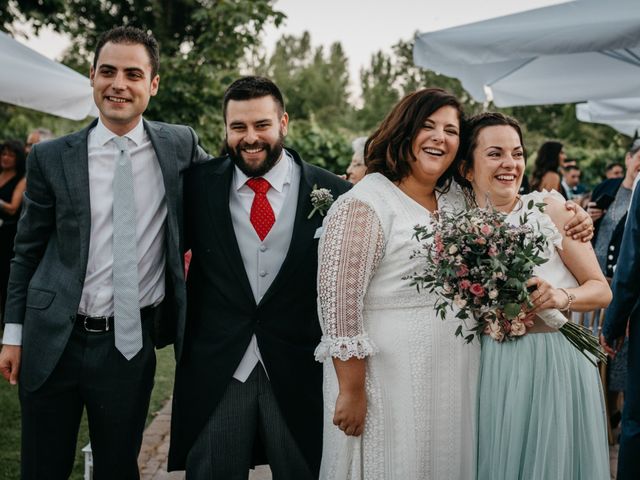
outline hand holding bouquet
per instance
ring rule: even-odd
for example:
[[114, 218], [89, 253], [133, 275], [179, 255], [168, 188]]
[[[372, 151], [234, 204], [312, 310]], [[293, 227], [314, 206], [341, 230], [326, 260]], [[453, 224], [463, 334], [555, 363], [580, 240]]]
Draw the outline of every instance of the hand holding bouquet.
[[[547, 246], [548, 239], [528, 223], [530, 212], [533, 208], [543, 209], [545, 204], [530, 201], [520, 218], [519, 226], [506, 222], [506, 214], [491, 208], [473, 208], [460, 212], [438, 211], [431, 227], [415, 226], [415, 236], [421, 244], [421, 248], [413, 254], [424, 259], [422, 272], [410, 277], [416, 288], [439, 293], [440, 297], [435, 306], [439, 316], [444, 320], [447, 310], [455, 311], [457, 306], [456, 317], [465, 320], [472, 318], [473, 322], [467, 333], [460, 324], [455, 335], [464, 337], [467, 342], [471, 342], [475, 335], [487, 334], [497, 341], [511, 341], [523, 336], [534, 321], [526, 315], [532, 307], [526, 282], [533, 276], [533, 269], [547, 261], [543, 254]], [[570, 322], [558, 310], [550, 309], [536, 313], [546, 324], [559, 329], [571, 343], [583, 353], [588, 352], [601, 359], [605, 358], [596, 339], [586, 328]]]

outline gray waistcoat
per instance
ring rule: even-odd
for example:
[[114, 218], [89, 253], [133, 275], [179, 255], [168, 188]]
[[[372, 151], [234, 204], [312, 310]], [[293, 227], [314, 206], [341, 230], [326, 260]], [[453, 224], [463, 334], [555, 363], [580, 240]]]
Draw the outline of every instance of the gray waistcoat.
[[301, 171], [298, 165], [292, 162], [293, 166], [290, 185], [281, 210], [277, 216], [276, 221], [264, 241], [260, 240], [251, 223], [249, 215], [242, 207], [237, 195], [230, 195], [230, 208], [233, 226], [245, 269], [257, 305], [266, 292], [278, 273], [287, 254], [291, 240], [295, 218]]

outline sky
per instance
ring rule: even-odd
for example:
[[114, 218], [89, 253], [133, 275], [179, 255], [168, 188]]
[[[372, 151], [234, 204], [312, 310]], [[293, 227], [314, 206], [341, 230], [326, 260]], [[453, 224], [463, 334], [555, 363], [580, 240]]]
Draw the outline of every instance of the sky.
[[[393, 44], [402, 39], [411, 39], [415, 31], [431, 31], [516, 12], [563, 2], [568, 0], [358, 0], [276, 0], [275, 8], [286, 14], [287, 18], [279, 28], [269, 26], [264, 36], [264, 46], [270, 51], [282, 34], [299, 35], [306, 30], [310, 32], [312, 44], [328, 46], [337, 41], [341, 43], [349, 62], [352, 89], [356, 94], [359, 89], [359, 70], [368, 65], [372, 54], [379, 50], [390, 51]], [[25, 42], [32, 48], [51, 58], [59, 59], [67, 43], [64, 38], [46, 30], [37, 38], [33, 38]]]

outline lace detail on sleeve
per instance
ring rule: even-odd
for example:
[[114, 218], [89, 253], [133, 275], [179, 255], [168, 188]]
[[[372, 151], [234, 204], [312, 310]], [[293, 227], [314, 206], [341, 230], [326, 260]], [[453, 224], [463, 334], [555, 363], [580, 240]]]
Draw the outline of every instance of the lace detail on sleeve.
[[325, 231], [319, 246], [318, 291], [318, 308], [323, 330], [323, 337], [315, 352], [316, 360], [323, 361], [331, 357], [347, 360], [352, 357], [363, 358], [373, 354], [378, 350], [364, 330], [363, 321], [363, 302], [368, 285], [384, 253], [384, 236], [381, 223], [373, 209], [365, 203], [354, 198], [348, 198], [333, 210], [325, 221]]

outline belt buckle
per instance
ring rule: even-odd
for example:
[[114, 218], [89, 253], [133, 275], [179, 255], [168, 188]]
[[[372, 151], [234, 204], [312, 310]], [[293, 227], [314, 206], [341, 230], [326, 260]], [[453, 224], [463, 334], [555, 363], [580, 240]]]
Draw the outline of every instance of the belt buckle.
[[[89, 332], [90, 333], [101, 333], [108, 332], [109, 330], [109, 317], [105, 316], [100, 316], [98, 317], [85, 317], [83, 323], [85, 331]], [[105, 321], [105, 325], [104, 329], [93, 329], [88, 326], [87, 321], [88, 319], [95, 320], [103, 320]]]

